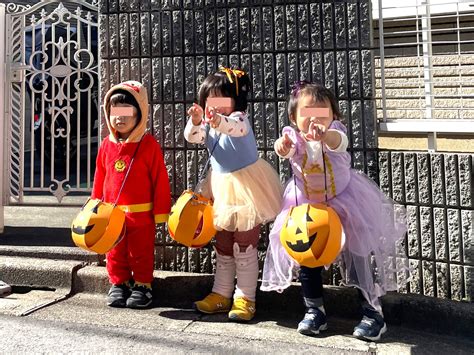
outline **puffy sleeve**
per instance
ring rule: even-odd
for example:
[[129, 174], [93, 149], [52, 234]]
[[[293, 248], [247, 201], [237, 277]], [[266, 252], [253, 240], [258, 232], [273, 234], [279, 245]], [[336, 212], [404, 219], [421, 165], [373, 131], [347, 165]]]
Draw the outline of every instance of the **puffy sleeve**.
[[339, 120], [333, 120], [329, 127], [329, 129], [333, 129], [341, 132], [347, 135], [347, 129], [345, 125]]
[[154, 141], [153, 147], [153, 157], [151, 175], [154, 188], [153, 205], [154, 223], [163, 223], [167, 221], [171, 208], [171, 199], [170, 186], [168, 174], [165, 164], [161, 148], [158, 142]]
[[344, 124], [340, 121], [338, 120], [334, 120], [331, 124], [329, 128], [329, 130], [331, 130], [337, 132], [341, 137], [341, 142], [337, 148], [333, 149], [327, 147], [330, 151], [337, 152], [344, 152], [347, 150], [348, 144], [347, 129]]
[[219, 125], [214, 129], [217, 131], [224, 134], [234, 137], [242, 137], [248, 134], [250, 130], [250, 123], [248, 119], [248, 115], [244, 112], [236, 111], [230, 114], [229, 116], [219, 115], [221, 118]]
[[196, 126], [193, 123], [191, 117], [189, 117], [184, 132], [184, 136], [187, 141], [191, 143], [197, 144], [201, 144], [205, 143], [206, 134], [206, 129], [204, 124], [200, 124]]
[[304, 153], [306, 148], [305, 147], [305, 142], [304, 140], [297, 130], [292, 127], [288, 126], [287, 126], [283, 128], [282, 133], [282, 137], [286, 132], [290, 138], [293, 142], [294, 146], [292, 149], [294, 148], [294, 152], [292, 156], [296, 155], [300, 155]]

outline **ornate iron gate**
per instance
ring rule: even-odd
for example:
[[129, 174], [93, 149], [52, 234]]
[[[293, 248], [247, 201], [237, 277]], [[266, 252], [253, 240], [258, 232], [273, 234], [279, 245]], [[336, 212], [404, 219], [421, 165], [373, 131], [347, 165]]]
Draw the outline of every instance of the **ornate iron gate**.
[[7, 152], [6, 166], [8, 170], [7, 204], [27, 204], [78, 203], [74, 196], [87, 194], [91, 189], [98, 143], [98, 20], [98, 10], [96, 4], [78, 0], [73, 2], [44, 0], [32, 6], [7, 5], [6, 26], [6, 124]]

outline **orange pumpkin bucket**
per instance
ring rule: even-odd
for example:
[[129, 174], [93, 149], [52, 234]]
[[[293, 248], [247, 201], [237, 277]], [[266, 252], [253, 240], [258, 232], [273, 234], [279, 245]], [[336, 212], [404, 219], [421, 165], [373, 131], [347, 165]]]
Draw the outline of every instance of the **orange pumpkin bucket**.
[[331, 208], [324, 204], [303, 204], [295, 207], [292, 207], [287, 216], [280, 234], [280, 241], [287, 252], [298, 264], [308, 267], [317, 267], [331, 264], [340, 252], [343, 246], [343, 238], [342, 227], [338, 214]]
[[168, 221], [168, 229], [171, 237], [179, 243], [189, 247], [199, 248], [208, 244], [216, 233], [213, 223], [213, 212], [212, 201], [206, 198], [201, 195], [190, 190], [185, 190], [173, 206]]
[[110, 203], [106, 203], [97, 199], [89, 199], [74, 219], [71, 226], [72, 238], [76, 246], [80, 247], [86, 250], [101, 254], [105, 254], [110, 250], [120, 241], [124, 234], [125, 230], [125, 212], [118, 207]]

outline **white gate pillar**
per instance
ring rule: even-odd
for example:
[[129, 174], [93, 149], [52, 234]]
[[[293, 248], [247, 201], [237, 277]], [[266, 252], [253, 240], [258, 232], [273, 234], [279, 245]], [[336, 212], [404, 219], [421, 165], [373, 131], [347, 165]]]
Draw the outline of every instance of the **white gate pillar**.
[[4, 204], [6, 203], [5, 182], [6, 162], [5, 164], [6, 131], [5, 133], [6, 125], [5, 117], [6, 115], [5, 108], [5, 52], [6, 35], [5, 16], [5, 4], [0, 4], [0, 235], [4, 230]]

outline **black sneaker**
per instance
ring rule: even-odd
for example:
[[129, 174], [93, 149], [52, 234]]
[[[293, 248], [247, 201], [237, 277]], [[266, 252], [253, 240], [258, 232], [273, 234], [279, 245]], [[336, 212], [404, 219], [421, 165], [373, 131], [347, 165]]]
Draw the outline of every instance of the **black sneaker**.
[[126, 306], [126, 302], [129, 297], [131, 293], [129, 285], [125, 283], [118, 285], [112, 285], [108, 293], [107, 304], [109, 307], [123, 308]]
[[152, 289], [144, 285], [136, 285], [130, 290], [132, 291], [130, 296], [126, 302], [126, 307], [136, 309], [141, 309], [149, 307], [152, 303]]
[[381, 314], [374, 312], [369, 315], [364, 315], [361, 321], [354, 329], [353, 336], [359, 339], [365, 340], [376, 341], [380, 340], [382, 334], [386, 332], [387, 328], [383, 318]]
[[303, 320], [299, 323], [297, 331], [301, 334], [308, 335], [318, 335], [322, 331], [327, 329], [326, 316], [322, 311], [316, 308], [309, 308], [306, 313]]

